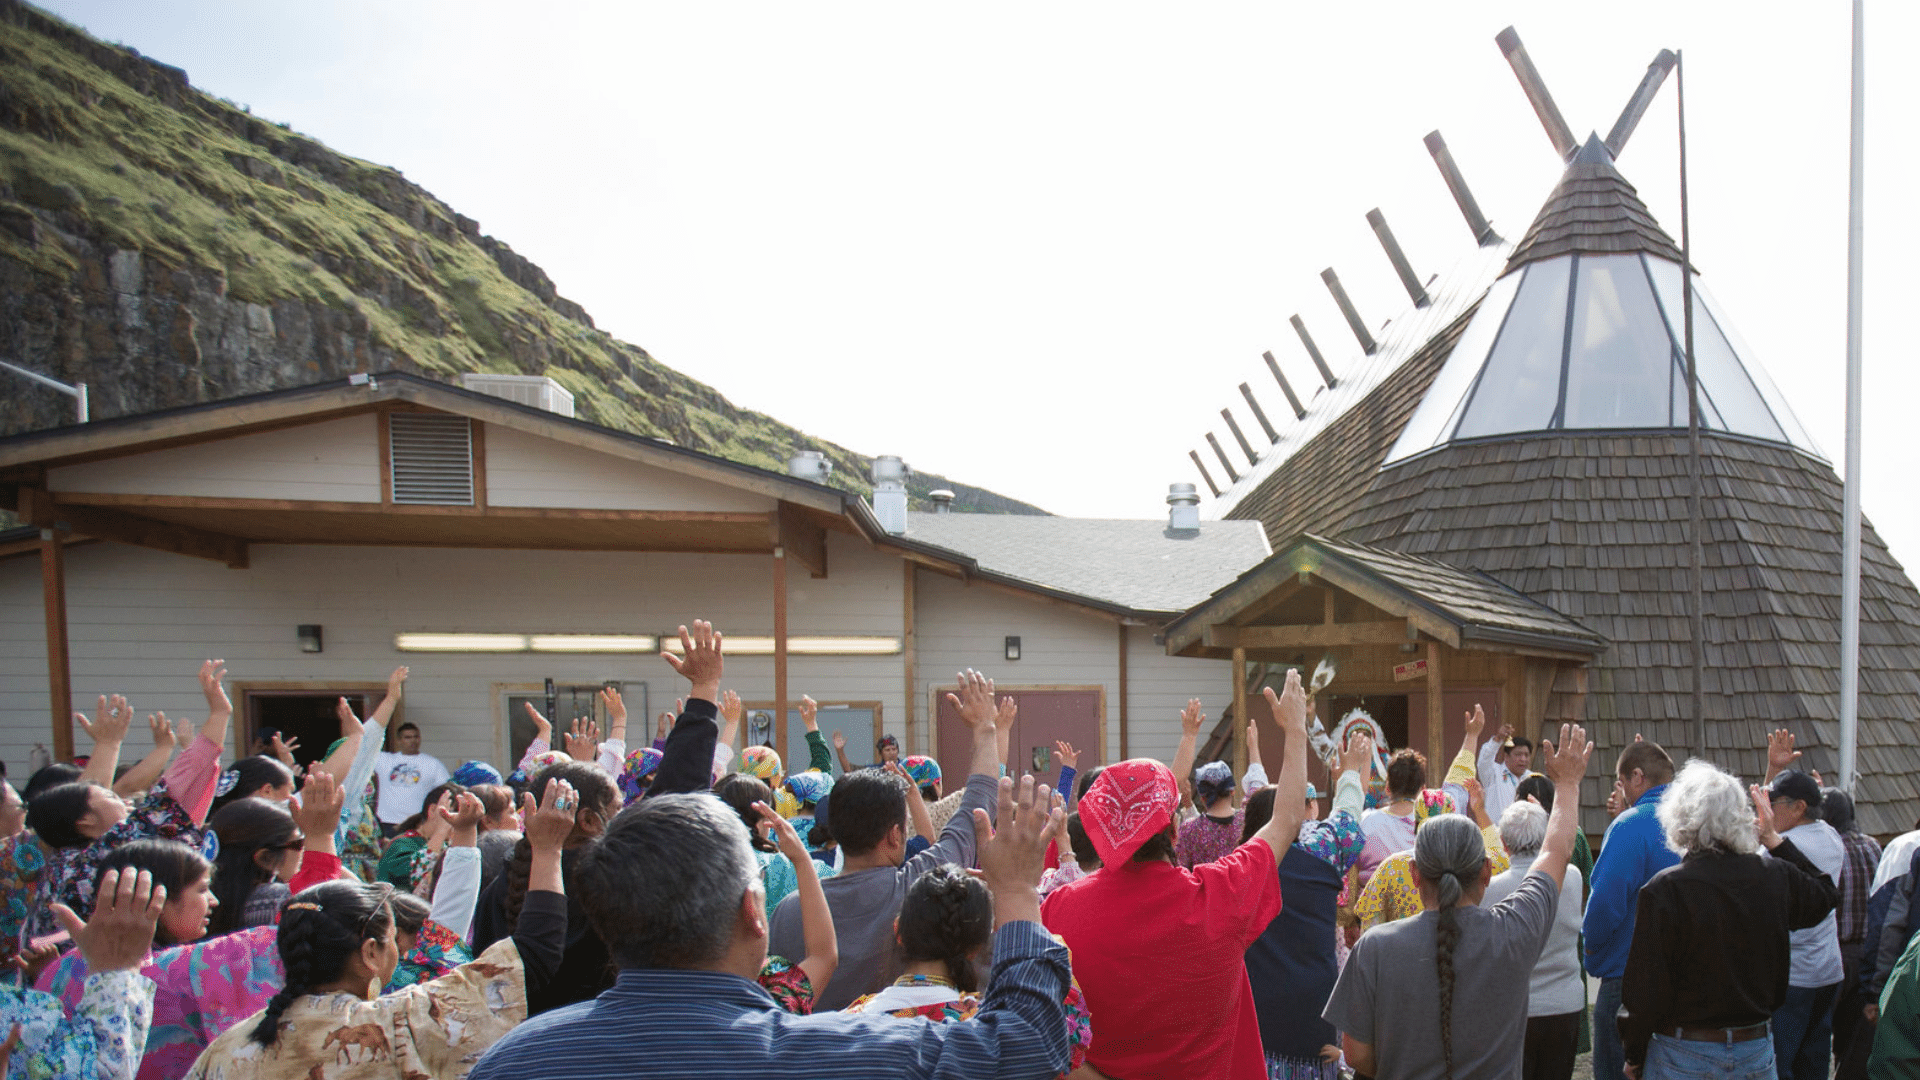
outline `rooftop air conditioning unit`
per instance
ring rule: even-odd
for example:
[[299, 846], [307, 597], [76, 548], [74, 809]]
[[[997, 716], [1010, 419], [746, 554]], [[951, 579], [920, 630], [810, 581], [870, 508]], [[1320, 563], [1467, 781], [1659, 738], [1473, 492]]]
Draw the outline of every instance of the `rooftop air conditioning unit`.
[[501, 398], [570, 418], [574, 417], [574, 396], [554, 380], [546, 376], [479, 373], [466, 373], [461, 376], [461, 385], [468, 390]]

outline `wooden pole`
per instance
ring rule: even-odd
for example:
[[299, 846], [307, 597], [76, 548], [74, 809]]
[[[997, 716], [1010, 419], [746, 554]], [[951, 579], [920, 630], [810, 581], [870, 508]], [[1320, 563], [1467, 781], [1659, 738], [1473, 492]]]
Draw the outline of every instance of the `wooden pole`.
[[917, 740], [916, 721], [917, 689], [916, 582], [916, 565], [910, 561], [903, 561], [903, 628], [902, 637], [904, 692], [905, 742], [910, 749], [922, 753], [932, 753], [931, 738], [923, 743]]
[[774, 686], [775, 710], [774, 744], [784, 752], [787, 746], [788, 680], [788, 612], [787, 559], [784, 547], [776, 547], [773, 554]]
[[70, 762], [74, 754], [70, 660], [65, 588], [63, 542], [55, 529], [41, 529], [40, 555], [45, 611], [45, 632], [52, 732], [53, 761]]
[[1440, 664], [1439, 642], [1429, 641], [1427, 645], [1427, 714], [1428, 728], [1427, 751], [1429, 781], [1445, 775], [1447, 763], [1444, 753], [1444, 704], [1442, 695], [1443, 689]]
[[1694, 319], [1685, 122], [1683, 53], [1677, 53], [1675, 65], [1678, 123], [1683, 299], [1683, 344], [1688, 394], [1689, 558], [1691, 665], [1692, 755], [1705, 758], [1708, 750], [1704, 697], [1704, 565], [1702, 496], [1703, 473], [1701, 456], [1699, 390], [1694, 348]]
[[[1129, 760], [1129, 629], [1125, 622], [1117, 626], [1118, 632], [1118, 760]], [[1100, 746], [1096, 763], [1107, 762], [1106, 746]]]
[[[1244, 731], [1249, 718], [1246, 691], [1247, 666], [1245, 648], [1235, 648], [1232, 653], [1233, 699], [1234, 725], [1238, 730], [1232, 732], [1234, 774], [1237, 778], [1244, 776], [1248, 763], [1248, 749]], [[1236, 797], [1240, 787], [1235, 784]]]

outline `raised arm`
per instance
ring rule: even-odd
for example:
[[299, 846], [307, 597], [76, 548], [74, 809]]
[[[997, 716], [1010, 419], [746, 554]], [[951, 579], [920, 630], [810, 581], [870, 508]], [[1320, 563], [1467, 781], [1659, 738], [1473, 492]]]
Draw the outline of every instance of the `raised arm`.
[[1581, 780], [1585, 773], [1592, 747], [1580, 725], [1562, 724], [1560, 742], [1556, 745], [1543, 739], [1540, 747], [1545, 773], [1555, 786], [1554, 805], [1549, 815], [1546, 836], [1532, 869], [1546, 873], [1557, 888], [1563, 883], [1566, 865], [1573, 851], [1574, 835], [1578, 823]]
[[780, 853], [787, 858], [794, 870], [806, 957], [799, 965], [816, 994], [827, 986], [838, 966], [837, 937], [830, 908], [811, 856], [792, 825], [764, 803], [755, 802], [754, 809], [770, 826]]
[[900, 778], [907, 786], [907, 805], [909, 818], [915, 833], [931, 844], [937, 837], [920, 789], [906, 770], [898, 761], [886, 763], [884, 767], [886, 771]]
[[[805, 728], [805, 741], [808, 748], [810, 769], [831, 774], [833, 763], [824, 738], [819, 732], [817, 718], [819, 705], [809, 696], [803, 695], [798, 708]], [[789, 772], [793, 767], [793, 763], [787, 762]]]
[[1297, 669], [1289, 669], [1284, 688], [1277, 696], [1270, 686], [1263, 690], [1273, 715], [1279, 723], [1285, 740], [1281, 766], [1276, 780], [1272, 817], [1253, 838], [1265, 842], [1272, 850], [1276, 863], [1283, 858], [1299, 833], [1304, 816], [1308, 747], [1305, 696]]
[[1789, 730], [1782, 728], [1769, 733], [1767, 751], [1767, 770], [1763, 783], [1770, 783], [1779, 772], [1797, 767], [1802, 752], [1795, 750], [1795, 737]]
[[833, 750], [843, 774], [856, 771], [855, 767], [848, 758], [845, 752], [846, 737], [843, 731], [836, 730], [832, 735]]
[[83, 714], [74, 712], [74, 721], [92, 739], [93, 747], [87, 766], [83, 769], [80, 780], [107, 786], [112, 786], [122, 745], [135, 713], [122, 695], [100, 696], [94, 721], [89, 722]]
[[176, 743], [176, 735], [163, 712], [148, 715], [148, 721], [154, 746], [153, 750], [111, 784], [115, 793], [125, 796], [148, 790], [162, 775], [173, 754]]
[[559, 969], [567, 937], [567, 909], [561, 859], [562, 846], [573, 830], [580, 797], [568, 782], [556, 779], [549, 783], [537, 809], [531, 794], [523, 795], [522, 811], [527, 824], [525, 837], [532, 852], [524, 906], [512, 939], [522, 959], [528, 993], [541, 992]]
[[1196, 756], [1198, 735], [1206, 718], [1199, 698], [1191, 698], [1181, 713], [1180, 717], [1182, 732], [1171, 769], [1179, 786], [1183, 804], [1192, 801], [1194, 794], [1190, 784]]
[[218, 747], [224, 747], [232, 714], [232, 706], [223, 684], [227, 673], [223, 660], [208, 660], [203, 663], [199, 675], [201, 685], [208, 707], [208, 719], [202, 724], [199, 735]]
[[625, 743], [627, 736], [628, 713], [622, 693], [615, 687], [607, 686], [600, 691], [598, 696], [608, 719], [607, 740]]
[[[90, 1028], [98, 1057], [96, 1076], [113, 1080], [134, 1080], [152, 1019], [155, 984], [139, 973], [151, 947], [153, 934], [166, 899], [166, 886], [153, 884], [149, 871], [107, 870], [100, 880], [93, 917], [84, 924], [64, 905], [55, 905], [55, 913], [76, 943], [90, 970], [70, 1028], [76, 1037], [82, 1027]], [[8, 1042], [12, 1046], [20, 1036], [20, 1027], [16, 1025]], [[56, 1038], [68, 1027], [62, 1024]]]
[[683, 711], [670, 731], [661, 763], [646, 795], [706, 791], [712, 786], [711, 772], [718, 735], [716, 720], [720, 681], [724, 671], [723, 635], [706, 622], [695, 620], [690, 631], [685, 625], [678, 629], [683, 653], [679, 656], [665, 651], [661, 654], [675, 671], [690, 681], [691, 690]]
[[448, 828], [448, 847], [442, 858], [440, 873], [433, 892], [430, 918], [465, 940], [470, 929], [480, 889], [481, 859], [477, 848], [478, 824], [484, 814], [484, 806], [478, 797], [469, 792], [461, 792], [451, 809], [443, 805], [434, 811], [443, 818]]

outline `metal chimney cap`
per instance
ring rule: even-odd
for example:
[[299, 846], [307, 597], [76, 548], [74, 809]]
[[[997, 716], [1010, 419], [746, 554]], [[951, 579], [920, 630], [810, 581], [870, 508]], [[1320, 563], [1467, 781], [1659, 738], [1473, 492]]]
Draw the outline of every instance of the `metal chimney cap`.
[[927, 497], [934, 505], [934, 513], [945, 514], [950, 512], [950, 508], [956, 497], [956, 493], [949, 489], [942, 488], [930, 491]]
[[1169, 493], [1165, 501], [1170, 505], [1198, 505], [1199, 501], [1196, 485], [1186, 482], [1169, 484]]
[[904, 481], [911, 473], [911, 469], [903, 459], [896, 455], [882, 455], [874, 458], [871, 469], [874, 482], [878, 483], [886, 481]]

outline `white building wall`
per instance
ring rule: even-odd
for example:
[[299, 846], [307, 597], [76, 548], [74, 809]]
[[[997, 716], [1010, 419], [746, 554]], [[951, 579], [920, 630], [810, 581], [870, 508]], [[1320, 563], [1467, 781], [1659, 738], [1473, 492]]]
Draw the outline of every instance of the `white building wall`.
[[295, 499], [321, 501], [380, 502], [377, 419], [368, 414], [192, 445], [175, 447], [47, 470], [49, 491], [236, 498]]
[[776, 509], [774, 499], [532, 435], [498, 425], [485, 425], [484, 438], [488, 503], [493, 506], [727, 512], [768, 512]]
[[[932, 571], [921, 571], [916, 581], [918, 718], [914, 752], [926, 752], [934, 743], [928, 716], [932, 688], [952, 685], [954, 673], [973, 666], [1004, 685], [1100, 685], [1106, 687], [1107, 732], [1105, 761], [1119, 760], [1118, 636], [1114, 621], [1037, 597], [1019, 595], [985, 585], [970, 585]], [[1210, 702], [1210, 717], [1230, 692], [1230, 666], [1226, 662], [1168, 657], [1152, 639], [1152, 628], [1137, 625], [1129, 629], [1129, 754], [1171, 760], [1180, 736], [1179, 711], [1190, 696]], [[1020, 636], [1023, 656], [1018, 662], [1004, 659], [1004, 637]]]

